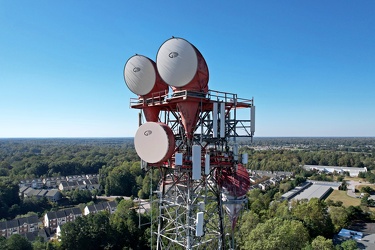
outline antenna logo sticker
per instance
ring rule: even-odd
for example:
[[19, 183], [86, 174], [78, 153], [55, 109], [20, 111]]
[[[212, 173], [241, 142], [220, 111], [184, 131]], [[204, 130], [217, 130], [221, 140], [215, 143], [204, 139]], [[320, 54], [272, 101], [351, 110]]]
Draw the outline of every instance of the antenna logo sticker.
[[145, 136], [148, 136], [152, 134], [152, 131], [150, 130], [146, 130], [144, 133]]
[[139, 67], [135, 67], [133, 70], [134, 73], [135, 71], [135, 73], [140, 71], [141, 69]]
[[179, 54], [176, 52], [171, 52], [169, 55], [170, 58], [174, 58], [178, 56]]

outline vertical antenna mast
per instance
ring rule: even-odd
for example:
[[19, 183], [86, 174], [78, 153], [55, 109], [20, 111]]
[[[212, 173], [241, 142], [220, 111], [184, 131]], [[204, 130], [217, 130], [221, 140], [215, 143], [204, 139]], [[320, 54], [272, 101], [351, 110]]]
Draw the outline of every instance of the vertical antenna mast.
[[[255, 131], [255, 109], [253, 99], [239, 99], [236, 94], [211, 90], [208, 89], [209, 72], [205, 59], [196, 47], [183, 39], [174, 37], [164, 42], [158, 50], [156, 63], [147, 57], [136, 55], [128, 60], [124, 68], [124, 78], [127, 85], [132, 92], [138, 95], [138, 98], [132, 98], [130, 104], [131, 108], [142, 110], [147, 122], [141, 125], [137, 131], [134, 141], [137, 153], [150, 167], [160, 169], [161, 177], [157, 191], [159, 203], [158, 228], [156, 233], [157, 249], [172, 249], [178, 245], [186, 249], [226, 249], [229, 245], [234, 248], [233, 236], [239, 212], [247, 201], [246, 196], [250, 183], [249, 176], [246, 169], [238, 160], [238, 151], [236, 138], [243, 137], [252, 138]], [[239, 119], [236, 109], [250, 109], [248, 118]], [[224, 210], [228, 213], [230, 225], [225, 225]], [[160, 122], [159, 115], [164, 116], [164, 123]], [[173, 90], [169, 95], [169, 88]]]

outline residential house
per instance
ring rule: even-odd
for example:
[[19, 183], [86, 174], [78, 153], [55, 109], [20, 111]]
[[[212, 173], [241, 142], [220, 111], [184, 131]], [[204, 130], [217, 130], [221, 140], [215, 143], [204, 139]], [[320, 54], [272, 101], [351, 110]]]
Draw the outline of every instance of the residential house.
[[269, 181], [264, 181], [266, 182], [259, 183], [259, 187], [263, 190], [268, 190], [271, 184], [271, 182]]
[[86, 179], [94, 179], [94, 178], [98, 179], [99, 178], [99, 174], [87, 174], [86, 177]]
[[56, 183], [56, 187], [60, 187], [59, 186], [62, 181], [66, 181], [66, 178], [61, 176], [59, 177], [55, 177]]
[[86, 177], [85, 175], [74, 175], [72, 176], [66, 176], [66, 181], [71, 182], [77, 181], [81, 181], [87, 178]]
[[62, 210], [60, 211], [65, 213], [65, 219], [66, 219], [64, 223], [58, 224], [56, 230], [56, 236], [59, 237], [61, 236], [61, 226], [66, 223], [75, 221], [75, 219], [82, 216], [82, 212], [81, 211], [78, 207], [73, 207], [75, 208], [70, 208]]
[[281, 178], [277, 176], [275, 177], [270, 178], [270, 180], [268, 180], [272, 183], [271, 184], [275, 185], [281, 182]]
[[48, 191], [45, 195], [46, 198], [50, 201], [54, 202], [59, 201], [62, 197], [62, 195], [60, 191], [56, 189], [50, 189], [52, 190], [48, 190]]
[[7, 237], [9, 237], [14, 234], [19, 234], [19, 227], [18, 220], [16, 219], [11, 220], [7, 221], [6, 226], [7, 224]]
[[284, 174], [279, 175], [277, 176], [282, 180], [286, 179], [288, 177], [292, 177], [293, 175], [292, 174], [288, 176]]
[[34, 189], [30, 187], [29, 187], [23, 191], [23, 198], [30, 197], [33, 195]]
[[95, 178], [91, 179], [84, 180], [84, 181], [86, 185], [88, 190], [92, 190], [96, 189], [97, 190], [101, 190], [100, 184], [99, 183], [97, 179]]
[[92, 205], [86, 206], [84, 210], [84, 215], [93, 214], [97, 213], [101, 211], [107, 211], [111, 214], [112, 214], [116, 211], [117, 207], [117, 203], [115, 201], [112, 201], [108, 202], [103, 202]]
[[76, 181], [77, 187], [75, 188], [78, 188], [80, 190], [86, 190], [87, 187], [84, 180], [78, 180], [80, 181]]
[[69, 209], [60, 210], [46, 213], [44, 217], [44, 226], [51, 229], [51, 231], [56, 231], [57, 227], [62, 225], [68, 222], [72, 222], [73, 221], [78, 217], [82, 216], [82, 211], [78, 208], [67, 208]]
[[19, 232], [20, 234], [24, 234], [28, 232], [28, 222], [27, 218], [23, 217], [25, 218], [19, 218], [18, 220], [19, 228]]
[[77, 218], [82, 216], [82, 212], [81, 211], [78, 207], [73, 207], [75, 208], [64, 209], [63, 211], [65, 212], [66, 218], [66, 222], [71, 222], [75, 220]]
[[56, 212], [54, 211], [50, 211], [52, 212], [47, 212], [44, 216], [44, 226], [47, 228], [56, 229], [57, 227], [57, 219]]
[[54, 177], [47, 177], [49, 178], [45, 178], [44, 177], [43, 182], [46, 188], [56, 188], [57, 186], [56, 178]]
[[39, 229], [42, 225], [41, 221], [40, 221], [36, 215], [34, 216], [27, 217], [28, 219], [28, 231], [31, 232], [38, 231]]
[[44, 190], [39, 190], [29, 187], [31, 188], [27, 188], [24, 192], [23, 191], [24, 197], [29, 197], [27, 198], [33, 197], [40, 198], [44, 196], [44, 194], [48, 191]]
[[256, 175], [252, 175], [254, 176], [250, 176], [250, 181], [251, 183], [255, 183], [261, 180], [261, 177]]
[[[25, 180], [21, 180], [18, 187], [30, 187], [34, 189], [53, 188], [58, 188], [61, 190], [73, 190], [77, 188], [83, 189], [83, 186], [88, 184], [78, 183], [76, 182], [85, 181], [89, 183], [91, 179], [93, 183], [90, 183], [90, 190], [95, 189], [99, 189], [98, 180], [100, 174], [89, 174], [85, 175], [78, 175], [66, 176], [52, 177], [48, 177], [41, 179]], [[66, 183], [67, 181], [70, 185], [63, 184], [63, 186], [59, 186], [62, 182]]]
[[260, 189], [259, 185], [257, 184], [253, 185], [252, 184], [249, 188], [249, 192], [250, 191], [254, 189]]
[[117, 209], [117, 203], [114, 201], [111, 201], [107, 202], [108, 205], [106, 209], [111, 213], [109, 214], [113, 214]]
[[105, 211], [105, 207], [106, 208], [103, 203], [105, 202], [101, 202], [101, 203], [94, 204], [95, 210], [98, 212]]
[[7, 235], [7, 222], [5, 221], [0, 221], [0, 237], [3, 236], [1, 237], [6, 237]]
[[19, 184], [20, 187], [31, 187], [32, 183], [31, 184], [31, 180], [21, 180]]
[[45, 197], [49, 200], [54, 202], [59, 200], [63, 197], [62, 196], [61, 192], [55, 189], [47, 190], [44, 189], [40, 190], [34, 189], [30, 187], [23, 187], [21, 188], [20, 189], [19, 194], [21, 198], [30, 197], [42, 198]]
[[69, 185], [67, 181], [61, 181], [61, 183], [59, 185], [58, 189], [61, 191], [65, 191], [69, 190]]
[[39, 194], [41, 190], [31, 188], [33, 189], [29, 194], [30, 196], [28, 197], [34, 196], [38, 198], [41, 198], [37, 195]]
[[29, 197], [29, 198], [34, 196], [37, 197], [40, 191], [41, 190], [33, 189], [35, 188], [30, 188], [24, 192], [25, 196], [25, 197]]
[[62, 225], [66, 223], [67, 221], [66, 215], [64, 210], [60, 210], [56, 211], [57, 226], [58, 225]]
[[24, 198], [24, 192], [28, 189], [30, 188], [25, 186], [20, 186], [19, 190], [19, 194], [20, 198]]
[[116, 211], [117, 207], [117, 203], [114, 201], [111, 201], [107, 202], [102, 202], [95, 205], [98, 205], [101, 210], [98, 211], [105, 211], [103, 210], [110, 212], [108, 213], [112, 214]]
[[84, 210], [84, 214], [85, 216], [89, 214], [93, 214], [97, 212], [95, 206], [93, 205], [89, 205], [85, 207]]
[[26, 217], [21, 218], [18, 218], [19, 229], [19, 233], [22, 234], [30, 232], [38, 231], [40, 226], [41, 226], [41, 223], [36, 215], [32, 216]]
[[62, 181], [59, 186], [59, 190], [63, 191], [67, 191], [74, 190], [78, 187], [78, 185], [77, 181]]
[[[78, 189], [83, 190], [87, 189], [90, 190], [95, 190], [93, 189], [100, 190], [100, 188], [101, 188], [97, 179], [95, 178], [89, 179], [73, 180], [73, 178], [72, 176], [71, 181], [62, 181], [59, 186], [59, 190], [64, 191], [74, 190], [78, 188]], [[76, 176], [73, 177], [78, 178], [77, 176]]]
[[33, 179], [31, 182], [31, 187], [35, 189], [42, 189], [44, 185], [43, 181], [40, 179]]
[[14, 234], [20, 234], [24, 235], [31, 232], [38, 231], [41, 224], [36, 215], [32, 216], [15, 219], [6, 221], [0, 222], [0, 236], [7, 238]]
[[40, 190], [36, 196], [37, 198], [41, 198], [45, 197], [45, 196], [48, 192], [48, 190], [42, 189], [44, 190]]

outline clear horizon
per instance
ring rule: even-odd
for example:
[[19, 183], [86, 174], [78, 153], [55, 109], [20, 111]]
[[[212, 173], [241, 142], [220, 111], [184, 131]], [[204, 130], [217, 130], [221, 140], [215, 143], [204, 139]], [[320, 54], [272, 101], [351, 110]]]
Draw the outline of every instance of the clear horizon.
[[[130, 136], [128, 137], [0, 137], [0, 140], [5, 139], [3, 140], [10, 139], [133, 139], [134, 137]], [[272, 138], [375, 138], [375, 136], [258, 136], [254, 136], [253, 139]], [[240, 139], [241, 140], [248, 140], [245, 137]]]
[[0, 118], [0, 138], [116, 138], [133, 137], [137, 129], [138, 110], [129, 109], [129, 100], [136, 97], [126, 86], [123, 79], [123, 67], [127, 60], [136, 53], [155, 60], [158, 49], [164, 41], [173, 36], [186, 39], [198, 48], [206, 60], [210, 74], [209, 89], [235, 93], [241, 98], [254, 98], [257, 113], [255, 137], [375, 137], [375, 31], [374, 1], [366, 0], [359, 2], [334, 0], [329, 2], [320, 0], [312, 2], [296, 1], [239, 1], [235, 4], [228, 2], [178, 2], [174, 1], [152, 2], [117, 1], [105, 2], [96, 0], [88, 2], [72, 1], [57, 2], [20, 0], [20, 1], [0, 1]]

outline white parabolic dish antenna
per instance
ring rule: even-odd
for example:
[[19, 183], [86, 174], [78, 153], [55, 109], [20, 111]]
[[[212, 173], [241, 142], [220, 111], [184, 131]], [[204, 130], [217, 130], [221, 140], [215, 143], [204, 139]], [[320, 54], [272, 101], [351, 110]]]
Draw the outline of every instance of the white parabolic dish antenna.
[[137, 153], [140, 158], [146, 162], [151, 163], [157, 163], [165, 160], [169, 158], [173, 154], [175, 146], [175, 141], [173, 133], [170, 127], [163, 123], [150, 122], [146, 122], [138, 128], [134, 140], [135, 148]]
[[157, 54], [156, 65], [157, 63], [157, 69], [162, 79], [168, 84], [175, 87], [182, 87], [188, 84], [193, 79], [197, 72], [198, 66], [198, 59], [196, 51], [194, 46], [187, 41], [181, 38], [171, 38], [162, 44]]
[[134, 93], [141, 96], [146, 95], [151, 92], [155, 85], [156, 79], [156, 73], [157, 75], [156, 69], [152, 60], [144, 56], [140, 55], [135, 55], [130, 58], [126, 63], [124, 69], [124, 76], [125, 82], [129, 89]]

